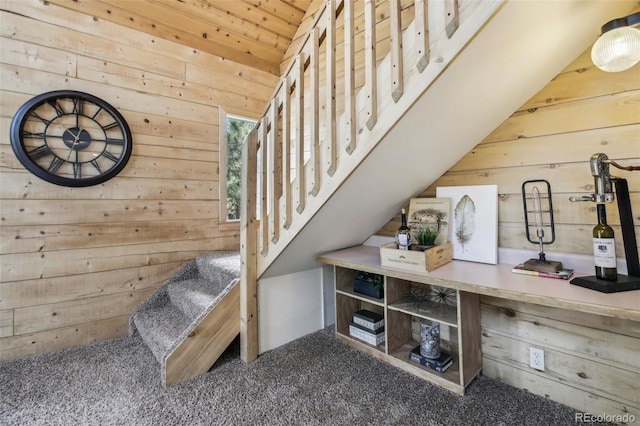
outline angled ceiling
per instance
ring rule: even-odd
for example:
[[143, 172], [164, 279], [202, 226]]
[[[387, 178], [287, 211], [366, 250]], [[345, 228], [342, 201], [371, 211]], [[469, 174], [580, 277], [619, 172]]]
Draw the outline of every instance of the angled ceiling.
[[208, 53], [276, 75], [280, 75], [280, 64], [312, 0], [74, 0], [48, 0], [51, 3], [130, 28], [144, 32], [160, 38], [183, 44]]

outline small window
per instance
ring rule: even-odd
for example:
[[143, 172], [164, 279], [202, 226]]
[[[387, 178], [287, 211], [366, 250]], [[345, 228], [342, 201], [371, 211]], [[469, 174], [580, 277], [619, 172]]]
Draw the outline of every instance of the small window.
[[256, 122], [245, 118], [228, 116], [221, 108], [220, 121], [221, 129], [220, 136], [220, 208], [222, 221], [235, 221], [240, 219], [241, 197], [242, 147], [247, 134], [253, 129]]

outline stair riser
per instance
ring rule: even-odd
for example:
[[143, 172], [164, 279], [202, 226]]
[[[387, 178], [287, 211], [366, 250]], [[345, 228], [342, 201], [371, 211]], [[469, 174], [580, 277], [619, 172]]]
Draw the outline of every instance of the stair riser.
[[141, 337], [159, 362], [162, 363], [163, 359], [175, 344], [181, 334], [190, 326], [191, 320], [185, 317], [181, 312], [171, 305], [167, 305], [151, 310], [143, 311], [133, 316], [133, 320]]

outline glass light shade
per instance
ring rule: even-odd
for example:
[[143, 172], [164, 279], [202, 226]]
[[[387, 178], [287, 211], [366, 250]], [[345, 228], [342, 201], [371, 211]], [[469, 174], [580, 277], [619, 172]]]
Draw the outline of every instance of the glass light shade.
[[591, 57], [594, 64], [600, 69], [607, 72], [618, 72], [627, 70], [640, 62], [640, 29], [626, 26], [613, 29], [601, 35], [594, 45], [591, 52]]

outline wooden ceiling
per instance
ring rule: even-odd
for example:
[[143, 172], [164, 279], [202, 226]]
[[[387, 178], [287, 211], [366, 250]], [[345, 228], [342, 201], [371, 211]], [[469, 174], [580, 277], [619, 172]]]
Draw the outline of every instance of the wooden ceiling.
[[141, 31], [163, 39], [171, 40], [220, 57], [277, 75], [280, 75], [280, 64], [312, 0], [48, 0], [48, 2], [133, 29]]

